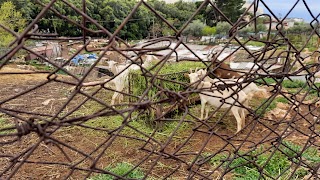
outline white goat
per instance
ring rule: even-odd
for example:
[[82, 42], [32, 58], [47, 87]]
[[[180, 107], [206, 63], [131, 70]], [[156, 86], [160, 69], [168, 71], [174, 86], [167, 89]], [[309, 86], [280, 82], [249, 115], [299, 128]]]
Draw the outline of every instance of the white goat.
[[[255, 83], [244, 83], [241, 85], [245, 88], [241, 89], [245, 94], [246, 92], [247, 97], [247, 101], [245, 103], [246, 107], [248, 107], [249, 102], [255, 94], [259, 92], [265, 94], [267, 94], [267, 90], [263, 88], [259, 88]], [[207, 71], [203, 69], [201, 69], [197, 71], [197, 73], [199, 76], [199, 78], [204, 78], [203, 80], [207, 82], [215, 82], [215, 80], [214, 80], [208, 76], [207, 75]], [[241, 79], [235, 80], [237, 79], [225, 79], [230, 83], [236, 83], [241, 82], [244, 80], [240, 78]]]
[[[212, 82], [201, 81], [199, 82], [200, 78], [198, 74], [199, 73], [191, 73], [188, 75], [190, 79], [190, 83], [198, 84], [196, 88], [202, 90], [199, 94], [201, 101], [201, 119], [203, 119], [204, 110], [206, 109], [206, 118], [208, 117], [209, 109], [209, 107], [205, 108], [206, 103], [208, 103], [213, 106], [224, 109], [229, 108], [231, 109], [231, 111], [236, 119], [237, 123], [237, 132], [238, 132], [244, 127], [245, 123], [245, 117], [244, 108], [238, 107], [247, 100], [247, 95], [241, 90], [236, 93], [233, 92], [237, 89], [235, 87], [229, 88], [224, 89], [226, 90], [216, 90], [212, 89], [213, 87], [217, 85], [222, 84], [224, 83], [219, 80], [212, 80]], [[221, 100], [224, 100], [224, 103], [221, 102]]]
[[152, 63], [153, 62], [158, 62], [159, 60], [156, 56], [152, 55], [146, 55], [146, 58], [144, 62], [141, 66], [134, 64], [131, 63], [131, 60], [128, 60], [126, 64], [117, 64], [119, 63], [112, 60], [108, 61], [109, 67], [108, 67], [111, 72], [116, 76], [111, 82], [113, 82], [114, 83], [116, 92], [115, 91], [112, 97], [111, 104], [112, 105], [114, 105], [116, 101], [119, 103], [123, 100], [123, 94], [119, 93], [122, 92], [128, 85], [128, 76], [131, 70], [141, 70], [141, 67], [145, 68], [149, 67]]
[[117, 99], [118, 103], [120, 103], [123, 99], [123, 94], [119, 93], [121, 92], [125, 89], [124, 88], [128, 86], [128, 76], [130, 71], [133, 70], [138, 70], [141, 68], [137, 65], [133, 64], [119, 64], [116, 62], [111, 60], [109, 61], [108, 62], [110, 71], [114, 74], [115, 78], [111, 81], [115, 84], [115, 88], [116, 92], [115, 91], [112, 97], [111, 104], [112, 105], [114, 105]]
[[160, 61], [156, 56], [152, 55], [146, 55], [144, 63], [143, 62], [142, 67], [146, 68], [152, 65], [152, 63], [156, 63]]

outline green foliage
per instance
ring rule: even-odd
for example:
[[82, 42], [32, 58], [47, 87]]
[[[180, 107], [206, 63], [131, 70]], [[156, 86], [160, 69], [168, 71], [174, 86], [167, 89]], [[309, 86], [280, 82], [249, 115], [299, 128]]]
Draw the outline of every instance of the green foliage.
[[190, 35], [195, 37], [199, 37], [202, 36], [202, 31], [205, 27], [205, 24], [199, 20], [193, 20], [187, 27], [183, 32], [185, 35]]
[[[166, 25], [165, 24], [162, 28], [162, 35], [167, 36], [173, 36], [175, 33], [175, 31], [168, 26]], [[180, 21], [177, 19], [170, 18], [166, 20], [172, 25], [175, 26], [175, 24], [176, 24]]]
[[[111, 32], [114, 32], [132, 10], [137, 1], [119, 0], [86, 0], [86, 10], [88, 15], [104, 27]], [[146, 37], [154, 32], [156, 36], [173, 35], [174, 31], [169, 28], [149, 10], [144, 6], [140, 6], [129, 21], [122, 29], [119, 34], [120, 38], [129, 40], [146, 38]], [[178, 29], [191, 17], [200, 4], [201, 3], [187, 2], [181, 0], [174, 3], [166, 3], [161, 0], [149, 0], [148, 2], [154, 9], [171, 23], [171, 20], [173, 26]], [[62, 36], [80, 36], [82, 32], [77, 26], [57, 17], [52, 11], [48, 11], [39, 21], [38, 23], [40, 31], [44, 31], [56, 32]], [[22, 15], [16, 18], [21, 19], [25, 22], [35, 18], [44, 7], [31, 0], [17, 0], [12, 3]], [[218, 0], [217, 5], [222, 11], [225, 14], [234, 22], [241, 15], [243, 0], [236, 0], [226, 1]], [[219, 21], [224, 21], [221, 15], [208, 6], [209, 7], [203, 9], [196, 17], [195, 20], [199, 20], [202, 22], [207, 22], [208, 26], [213, 26]], [[78, 13], [61, 1], [56, 1], [53, 6], [57, 11], [76, 22], [80, 22], [82, 18]], [[77, 8], [82, 9], [82, 2], [77, 0], [69, 0], [68, 2], [72, 4]], [[191, 30], [194, 36], [201, 36], [202, 32], [202, 28], [195, 30]], [[86, 25], [93, 30], [98, 30], [99, 28], [91, 22]], [[204, 31], [205, 34], [210, 34], [214, 33], [214, 28], [210, 29], [207, 27]], [[42, 0], [43, 5], [51, 1], [48, 0]], [[95, 34], [87, 33], [91, 36], [99, 36], [102, 34]], [[21, 24], [15, 27], [24, 27], [26, 26]], [[5, 3], [5, 0], [0, 0], [0, 3]], [[8, 37], [4, 35], [2, 39], [7, 38]], [[199, 26], [201, 24], [197, 24], [195, 27]]]
[[249, 26], [245, 26], [247, 27], [242, 28], [239, 32], [241, 36], [248, 36], [248, 33], [255, 31], [253, 29], [253, 27]]
[[[1, 24], [13, 31], [17, 32], [21, 32], [24, 28], [26, 25], [26, 21], [23, 17], [21, 12], [17, 11], [15, 6], [11, 1], [7, 1], [7, 2], [2, 3], [0, 9], [1, 14], [0, 15], [0, 24]], [[2, 28], [0, 28], [0, 39], [1, 39], [0, 43], [0, 47], [7, 47], [15, 38], [15, 36]]]
[[219, 22], [218, 24], [217, 22], [216, 30], [216, 34], [219, 34], [224, 35], [228, 34], [229, 30], [230, 30], [231, 26], [229, 23], [225, 22]]
[[[86, 10], [88, 15], [104, 27], [111, 32], [115, 31], [131, 11], [138, 1], [128, 0], [86, 0]], [[122, 29], [119, 34], [121, 38], [130, 40], [135, 39], [141, 39], [146, 37], [153, 32], [151, 32], [153, 24], [152, 22], [159, 27], [160, 33], [157, 35], [172, 35], [172, 30], [168, 29], [161, 20], [157, 18], [154, 14], [144, 6], [140, 6], [126, 25]], [[180, 1], [174, 3], [168, 4], [160, 0], [151, 0], [147, 2], [159, 13], [169, 20], [173, 18], [174, 22], [173, 25], [178, 29], [189, 19], [196, 9], [196, 3]], [[56, 16], [52, 11], [48, 11], [38, 23], [40, 31], [49, 29], [50, 32], [56, 32], [62, 36], [80, 36], [82, 32], [80, 28]], [[25, 19], [29, 20], [34, 19], [39, 14], [43, 7], [32, 0], [15, 0], [13, 3], [22, 14]], [[61, 1], [56, 1], [53, 6], [60, 13], [77, 22], [81, 22], [82, 16]], [[68, 2], [81, 10], [82, 8], [82, 2], [78, 0], [69, 0]], [[99, 28], [95, 25], [91, 23], [87, 23], [88, 27], [93, 30], [98, 30]], [[100, 36], [101, 34], [96, 34], [87, 33], [91, 36]], [[42, 0], [43, 5], [51, 1], [48, 0]], [[0, 4], [6, 1], [0, 0]]]
[[[254, 150], [246, 154], [242, 153], [238, 156], [232, 155], [229, 157], [225, 154], [219, 154], [213, 157], [209, 160], [209, 164], [215, 167], [222, 164], [222, 167], [225, 168], [232, 169], [233, 175], [233, 179], [240, 180], [244, 180], [250, 179], [254, 180], [260, 178], [259, 168], [263, 167], [263, 173], [275, 178], [282, 174], [280, 179], [285, 179], [292, 174], [290, 174], [294, 167], [290, 167], [292, 163], [290, 159], [294, 158], [293, 161], [298, 163], [298, 159], [296, 159], [296, 155], [302, 151], [302, 147], [296, 144], [289, 142], [285, 141], [279, 146], [279, 150], [274, 148], [270, 151], [264, 152], [262, 146], [260, 149]], [[320, 158], [318, 149], [312, 148], [307, 148], [302, 154], [302, 158], [306, 159], [308, 164], [314, 167], [320, 162]], [[300, 167], [295, 172], [292, 179], [301, 179], [309, 173], [306, 169]]]
[[[205, 66], [203, 63], [199, 62], [194, 62], [180, 61], [182, 62], [174, 63], [175, 64], [168, 63], [164, 65], [161, 69], [159, 73], [159, 75], [166, 75], [164, 76], [158, 76], [160, 77], [169, 80], [173, 80], [179, 82], [188, 84], [189, 83], [189, 79], [183, 75], [190, 70], [190, 68], [194, 69], [199, 68], [204, 68]], [[133, 86], [132, 91], [133, 89], [133, 94], [139, 96], [143, 94], [143, 93], [150, 84], [150, 78], [147, 79], [147, 82], [145, 77], [136, 72], [131, 72], [131, 76], [130, 80], [131, 80]], [[172, 82], [159, 80], [155, 80], [154, 84], [161, 86], [172, 91], [177, 91], [175, 92], [181, 91], [183, 90], [185, 86], [181, 84]], [[155, 95], [158, 91], [158, 89], [156, 86], [152, 86], [151, 90], [148, 92], [148, 96], [151, 97]], [[159, 68], [155, 68], [150, 72], [153, 73]]]
[[298, 34], [303, 33], [307, 31], [310, 31], [311, 30], [311, 26], [307, 23], [303, 22], [299, 23], [297, 22], [295, 23], [294, 23], [293, 27], [288, 28], [287, 31], [289, 33]]
[[[131, 164], [126, 162], [121, 162], [123, 163], [119, 163], [115, 166], [109, 166], [105, 168], [107, 172], [108, 171], [111, 172], [120, 176], [122, 176], [126, 174], [128, 172], [134, 168], [134, 165]], [[137, 168], [132, 171], [126, 176], [124, 177], [128, 178], [137, 179], [141, 179], [145, 176], [143, 172], [138, 168]], [[91, 180], [111, 180], [116, 179], [114, 176], [106, 174], [102, 174], [100, 175], [95, 176], [91, 178], [89, 179]]]
[[[217, 7], [230, 21], [231, 19], [231, 22], [236, 22], [240, 16], [244, 11], [243, 7], [244, 1], [242, 0], [227, 0], [229, 1], [223, 0], [216, 0], [215, 3]], [[226, 21], [222, 15], [222, 14], [215, 10], [210, 6], [208, 6], [204, 11], [200, 11], [200, 15], [202, 15], [206, 21], [207, 25], [211, 26], [216, 25], [217, 22]], [[200, 4], [201, 3], [196, 4], [199, 6]]]
[[202, 30], [202, 35], [209, 36], [210, 35], [214, 35], [216, 32], [216, 28], [215, 27], [205, 26]]
[[262, 32], [260, 31], [265, 32], [267, 31], [267, 27], [263, 24], [258, 24], [257, 27], [257, 32]]

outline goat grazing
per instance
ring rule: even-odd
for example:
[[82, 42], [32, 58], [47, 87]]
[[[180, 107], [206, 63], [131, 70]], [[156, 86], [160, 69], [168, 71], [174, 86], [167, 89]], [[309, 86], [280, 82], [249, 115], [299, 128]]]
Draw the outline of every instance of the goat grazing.
[[115, 91], [112, 97], [111, 104], [112, 105], [114, 105], [117, 100], [119, 104], [123, 99], [123, 94], [119, 93], [121, 92], [125, 89], [124, 88], [128, 86], [128, 76], [130, 71], [133, 70], [138, 70], [141, 68], [137, 65], [133, 64], [126, 65], [128, 64], [119, 64], [116, 62], [111, 60], [109, 61], [108, 62], [110, 71], [115, 75], [115, 78], [111, 80], [115, 85]]
[[197, 72], [194, 73], [190, 72], [190, 74], [188, 74], [190, 81], [191, 84], [195, 84], [197, 89], [200, 89], [201, 92], [199, 94], [201, 102], [201, 115], [200, 119], [203, 119], [204, 110], [206, 110], [206, 118], [208, 117], [209, 109], [209, 107], [205, 108], [207, 102], [208, 103], [217, 108], [221, 108], [223, 109], [230, 108], [237, 122], [237, 132], [238, 132], [244, 127], [245, 123], [245, 117], [244, 108], [240, 107], [242, 103], [246, 102], [247, 96], [242, 90], [241, 90], [236, 93], [234, 93], [236, 89], [237, 88], [227, 88], [224, 90], [216, 90], [212, 89], [213, 87], [223, 83], [224, 82], [219, 82], [220, 80], [215, 79], [214, 78], [212, 82], [200, 81], [200, 78]]
[[123, 99], [123, 94], [120, 93], [124, 90], [124, 88], [128, 86], [128, 77], [131, 70], [141, 70], [141, 68], [146, 68], [150, 66], [154, 62], [158, 62], [159, 60], [156, 56], [150, 55], [146, 55], [145, 61], [144, 62], [141, 66], [136, 64], [132, 64], [130, 59], [127, 64], [118, 64], [117, 62], [113, 61], [112, 60], [108, 61], [110, 71], [116, 76], [112, 81], [115, 85], [115, 91], [112, 97], [111, 104], [112, 105], [114, 105], [117, 100], [119, 104]]
[[[248, 97], [247, 98], [248, 101], [251, 100], [254, 95], [259, 92], [265, 94], [267, 94], [267, 90], [263, 88], [259, 88], [255, 83], [243, 83], [242, 85], [244, 88], [240, 90], [244, 90], [242, 91], [245, 92]], [[203, 78], [204, 81], [211, 82], [216, 82], [215, 80], [209, 77], [208, 78], [207, 71], [203, 69], [201, 69], [197, 71], [197, 73], [199, 76], [199, 78]], [[231, 83], [236, 83], [241, 82], [244, 80], [242, 78], [235, 80], [236, 79], [231, 80], [233, 79], [226, 80]]]

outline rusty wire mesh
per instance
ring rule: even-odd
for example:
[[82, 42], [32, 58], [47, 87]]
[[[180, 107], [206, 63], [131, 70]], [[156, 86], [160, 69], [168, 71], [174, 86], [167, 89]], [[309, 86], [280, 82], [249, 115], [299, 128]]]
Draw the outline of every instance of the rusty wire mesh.
[[[320, 175], [319, 160], [311, 160], [304, 155], [307, 151], [314, 150], [314, 156], [319, 158], [319, 121], [316, 104], [319, 94], [315, 75], [319, 70], [319, 55], [317, 49], [306, 57], [302, 57], [301, 53], [312, 36], [320, 37], [318, 26], [314, 26], [314, 22], [319, 22], [319, 15], [313, 15], [307, 3], [303, 1], [306, 11], [314, 18], [310, 24], [312, 29], [307, 40], [303, 46], [298, 48], [287, 38], [283, 28], [283, 20], [276, 17], [271, 10], [269, 14], [255, 15], [248, 21], [244, 21], [245, 12], [236, 23], [229, 22], [232, 27], [229, 32], [228, 44], [232, 41], [238, 44], [238, 48], [232, 52], [230, 56], [240, 52], [257, 65], [241, 75], [244, 81], [234, 83], [234, 95], [248, 83], [257, 82], [268, 91], [268, 95], [255, 106], [247, 106], [236, 98], [233, 105], [247, 109], [246, 123], [240, 132], [236, 133], [234, 116], [228, 115], [229, 108], [225, 111], [220, 111], [220, 107], [210, 113], [210, 117], [201, 121], [198, 103], [199, 89], [171, 74], [159, 74], [160, 70], [167, 64], [173, 64], [188, 59], [179, 57], [178, 46], [185, 46], [194, 56], [193, 61], [203, 62], [201, 67], [211, 67], [211, 77], [220, 78], [226, 74], [218, 75], [217, 72], [231, 73], [235, 70], [223, 69], [222, 62], [227, 62], [227, 58], [217, 62], [217, 58], [225, 50], [226, 46], [206, 61], [198, 56], [192, 48], [183, 41], [181, 34], [203, 7], [210, 6], [221, 16], [225, 16], [212, 1], [206, 0], [180, 30], [174, 27], [145, 1], [139, 1], [128, 16], [114, 32], [110, 32], [86, 14], [85, 7], [87, 2], [83, 1], [83, 9], [76, 8], [66, 0], [59, 0], [83, 17], [83, 21], [79, 23], [58, 12], [53, 5], [58, 1], [52, 0], [47, 4], [37, 1], [44, 8], [20, 35], [1, 25], [3, 29], [13, 34], [17, 38], [11, 44], [9, 50], [1, 54], [2, 62], [0, 68], [1, 79], [11, 79], [13, 83], [1, 83], [1, 115], [7, 123], [0, 128], [0, 176], [5, 179], [35, 179], [39, 178], [72, 179], [95, 178], [102, 174], [108, 174], [120, 179], [131, 179], [127, 175], [138, 170], [143, 172], [143, 179], [229, 179], [236, 175], [240, 167], [256, 169], [260, 179], [318, 179]], [[107, 84], [121, 73], [105, 80], [89, 84], [88, 77], [107, 52], [115, 52], [140, 68], [139, 73], [129, 77], [129, 91], [118, 92], [124, 97], [121, 103], [112, 106], [109, 101], [116, 90]], [[119, 33], [137, 10], [144, 5], [175, 32], [174, 36], [151, 39], [143, 45], [130, 45], [118, 37]], [[83, 45], [65, 62], [59, 65], [27, 47], [25, 43], [32, 39], [43, 40], [83, 40]], [[48, 37], [38, 33], [37, 23], [49, 11], [54, 12], [56, 16], [73, 24], [83, 31], [83, 37], [73, 38], [54, 36]], [[14, 55], [23, 49], [55, 67], [53, 71], [7, 71], [6, 66]], [[257, 25], [259, 15], [274, 19], [277, 24], [277, 32], [272, 34], [269, 28], [266, 40], [262, 40], [257, 36], [252, 36], [245, 42], [240, 41], [238, 35], [239, 30], [251, 24]], [[91, 52], [101, 52], [97, 61], [80, 77], [65, 68], [75, 56], [84, 50]], [[142, 56], [155, 53], [162, 50], [169, 50], [168, 54], [148, 68], [141, 67]], [[264, 112], [273, 105], [273, 100], [280, 97], [285, 101], [285, 108], [280, 117], [273, 114], [267, 116]], [[283, 86], [283, 81], [293, 76], [299, 77], [305, 80], [303, 87], [288, 92]], [[102, 33], [108, 36], [109, 44], [99, 49], [89, 45], [93, 42], [88, 35]], [[274, 177], [265, 169], [272, 163], [278, 160], [280, 155], [287, 157], [287, 163]], [[107, 168], [123, 162], [133, 164], [122, 176]], [[26, 84], [17, 84], [13, 82], [26, 75], [43, 74], [41, 80], [29, 79]], [[246, 46], [247, 42], [260, 42], [264, 45], [262, 49], [253, 52]], [[268, 9], [268, 3], [263, 0], [254, 0], [252, 7], [264, 6]], [[166, 87], [164, 82], [169, 82], [182, 87], [179, 92]], [[135, 94], [133, 88], [136, 83], [145, 83], [140, 94]], [[283, 61], [278, 72], [271, 71], [280, 57]], [[211, 90], [221, 91], [231, 84], [221, 84]], [[99, 30], [93, 30], [87, 27], [88, 23], [94, 24]], [[36, 107], [36, 100], [44, 101], [52, 99]], [[303, 63], [310, 57], [316, 60], [312, 63]], [[136, 76], [141, 76], [144, 81], [134, 82]], [[134, 52], [135, 56], [130, 58], [127, 52]], [[155, 94], [150, 95], [151, 89], [158, 89]], [[306, 172], [302, 177], [297, 173], [302, 170]], [[262, 156], [266, 158], [263, 163], [258, 160]], [[266, 78], [272, 79], [273, 83], [267, 83]], [[152, 46], [162, 42], [163, 46]], [[168, 60], [176, 53], [174, 60]], [[140, 123], [145, 124], [144, 129]], [[314, 98], [309, 98], [312, 93]]]

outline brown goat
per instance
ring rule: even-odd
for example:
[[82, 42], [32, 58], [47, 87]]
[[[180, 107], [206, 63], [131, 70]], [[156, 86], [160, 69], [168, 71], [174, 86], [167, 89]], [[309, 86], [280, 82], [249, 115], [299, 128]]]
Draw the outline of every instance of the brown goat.
[[214, 78], [218, 77], [224, 79], [228, 79], [239, 78], [241, 75], [238, 73], [233, 71], [230, 67], [230, 66], [223, 62], [219, 62], [213, 61], [213, 62], [210, 67], [207, 68], [207, 71], [210, 72], [209, 75], [209, 77], [214, 79]]

